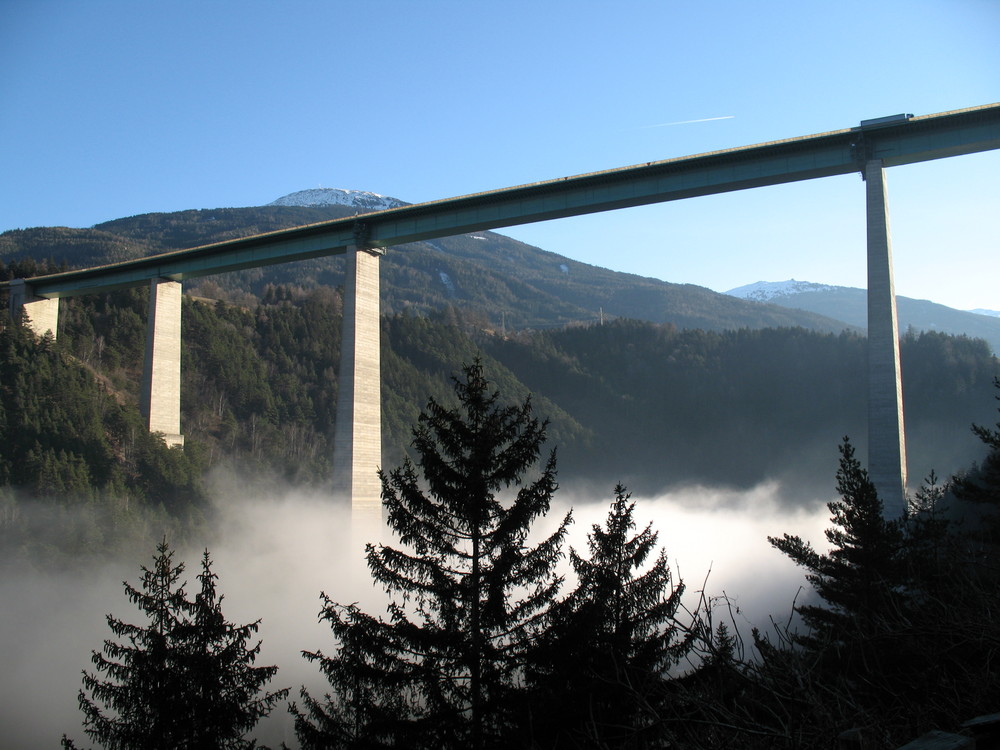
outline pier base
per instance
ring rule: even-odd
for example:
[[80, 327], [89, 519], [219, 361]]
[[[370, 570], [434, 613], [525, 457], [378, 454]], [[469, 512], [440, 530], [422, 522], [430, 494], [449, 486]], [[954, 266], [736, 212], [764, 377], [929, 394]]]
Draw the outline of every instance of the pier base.
[[9, 304], [11, 316], [16, 319], [19, 313], [23, 312], [25, 324], [40, 338], [49, 333], [56, 339], [58, 328], [59, 298], [42, 298], [34, 296], [29, 285], [22, 279], [10, 280], [10, 295]]

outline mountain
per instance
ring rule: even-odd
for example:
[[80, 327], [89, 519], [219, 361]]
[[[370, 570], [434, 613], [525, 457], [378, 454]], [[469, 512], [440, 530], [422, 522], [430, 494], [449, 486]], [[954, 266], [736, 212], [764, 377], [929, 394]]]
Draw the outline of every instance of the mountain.
[[366, 191], [350, 190], [335, 188], [316, 188], [291, 193], [276, 200], [266, 205], [275, 206], [300, 206], [304, 207], [317, 206], [342, 205], [355, 208], [362, 212], [372, 212], [410, 205], [398, 199]]
[[[387, 314], [410, 312], [420, 315], [450, 307], [478, 314], [483, 327], [499, 329], [549, 328], [613, 318], [627, 318], [716, 331], [744, 328], [797, 327], [826, 332], [843, 331], [844, 323], [814, 313], [775, 305], [751, 303], [693, 285], [676, 284], [581, 263], [493, 232], [481, 232], [392, 247], [382, 261], [383, 311]], [[261, 207], [207, 209], [137, 215], [106, 222], [87, 229], [43, 228], [10, 231], [0, 235], [0, 262], [45, 258], [74, 268], [98, 265], [354, 215], [371, 209], [404, 204], [397, 199], [361, 191], [318, 189], [293, 193]], [[189, 294], [246, 304], [262, 298], [270, 287], [290, 286], [305, 290], [343, 284], [343, 256], [310, 260], [193, 280], [185, 285]]]
[[[761, 303], [805, 310], [840, 320], [860, 329], [867, 328], [867, 291], [862, 289], [793, 280], [778, 282], [758, 282], [726, 291], [727, 295]], [[987, 311], [962, 311], [929, 301], [897, 296], [897, 309], [900, 330], [932, 331], [983, 339], [988, 342], [994, 353], [1000, 352], [1000, 317]]]
[[[743, 329], [713, 332], [631, 320], [502, 334], [482, 329], [474, 314], [451, 308], [424, 316], [394, 315], [382, 317], [382, 441], [384, 466], [398, 466], [412, 443], [412, 429], [428, 398], [451, 403], [450, 375], [478, 357], [503, 397], [519, 402], [530, 394], [538, 414], [547, 420], [550, 447], [558, 448], [561, 486], [585, 493], [608, 492], [618, 480], [644, 496], [684, 484], [750, 488], [776, 479], [782, 502], [810, 502], [829, 493], [836, 466], [836, 444], [850, 434], [861, 452], [866, 446], [866, 340], [857, 333], [829, 334], [797, 328]], [[0, 513], [16, 518], [4, 508], [6, 483], [31, 496], [54, 497], [72, 493], [95, 500], [94, 513], [143, 504], [176, 516], [196, 512], [203, 502], [200, 477], [213, 468], [232, 468], [248, 486], [323, 485], [329, 477], [337, 394], [343, 299], [340, 289], [276, 287], [254, 305], [210, 303], [185, 296], [181, 409], [185, 451], [171, 451], [147, 438], [137, 409], [148, 296], [144, 288], [70, 298], [61, 307], [59, 340], [40, 347], [18, 326], [0, 326]], [[991, 422], [996, 362], [984, 341], [927, 332], [901, 341], [909, 466], [914, 479], [935, 470], [942, 476], [969, 465], [982, 449], [968, 425]]]
[[724, 292], [729, 295], [759, 302], [766, 302], [803, 293], [832, 291], [839, 287], [792, 279], [781, 282], [768, 282], [760, 281]]

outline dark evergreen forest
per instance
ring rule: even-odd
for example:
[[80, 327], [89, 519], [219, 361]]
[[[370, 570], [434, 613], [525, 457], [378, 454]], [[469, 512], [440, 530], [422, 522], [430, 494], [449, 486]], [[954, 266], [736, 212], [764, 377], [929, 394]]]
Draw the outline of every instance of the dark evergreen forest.
[[[530, 392], [550, 421], [549, 436], [559, 447], [563, 487], [622, 481], [642, 496], [689, 483], [746, 488], [777, 477], [791, 494], [788, 503], [824, 490], [835, 464], [829, 446], [846, 433], [865, 451], [865, 339], [832, 320], [582, 264], [488, 232], [405, 246], [386, 256], [383, 264], [383, 455], [388, 466], [406, 455], [410, 428], [426, 398], [447, 393], [451, 373], [478, 355], [506, 397], [519, 400]], [[328, 258], [201, 279], [185, 284], [182, 425], [189, 446], [182, 458], [159, 458], [173, 478], [142, 477], [134, 447], [144, 439], [111, 423], [91, 432], [108, 458], [104, 464], [75, 444], [80, 429], [50, 422], [63, 412], [28, 413], [42, 403], [11, 387], [16, 378], [48, 400], [61, 392], [14, 370], [36, 366], [19, 355], [5, 363], [4, 399], [14, 399], [2, 417], [10, 440], [0, 461], [0, 482], [25, 503], [48, 492], [43, 467], [78, 462], [69, 483], [95, 496], [130, 496], [129, 509], [181, 505], [195, 518], [200, 508], [198, 478], [216, 466], [236, 466], [255, 480], [321, 486], [328, 480], [339, 351], [342, 259]], [[51, 226], [0, 234], [0, 279], [28, 277], [62, 268], [107, 263], [350, 215], [351, 207], [270, 207], [186, 211], [121, 218], [85, 230]], [[997, 365], [983, 341], [930, 333], [910, 334], [901, 342], [911, 477], [956, 471], [974, 459], [978, 446], [967, 425], [988, 419], [989, 386]], [[62, 301], [56, 351], [91, 372], [93, 401], [112, 403], [133, 426], [146, 311], [145, 289]], [[46, 438], [33, 445], [38, 421], [49, 421]], [[186, 487], [182, 501], [174, 500], [179, 483]]]
[[[62, 300], [58, 339], [35, 345], [23, 330], [7, 323], [0, 332], [2, 357], [0, 486], [5, 498], [4, 544], [47, 545], [76, 554], [95, 545], [40, 540], [24, 524], [36, 515], [18, 511], [28, 505], [48, 513], [60, 503], [82, 504], [94, 514], [92, 534], [107, 534], [110, 550], [120, 543], [119, 525], [145, 526], [144, 514], [173, 519], [182, 525], [202, 522], [208, 506], [202, 477], [214, 467], [230, 467], [259, 485], [325, 487], [330, 477], [342, 305], [340, 288], [269, 285], [246, 305], [187, 296], [184, 301], [182, 416], [186, 450], [170, 452], [144, 432], [136, 409], [147, 303], [145, 289]], [[548, 437], [559, 449], [562, 487], [604, 485], [618, 480], [644, 496], [690, 482], [748, 488], [774, 477], [783, 480], [791, 501], [823, 491], [836, 464], [829, 447], [840, 435], [851, 434], [863, 452], [865, 431], [865, 338], [852, 333], [831, 334], [798, 328], [710, 331], [622, 319], [550, 330], [496, 331], [475, 314], [450, 306], [432, 314], [399, 313], [383, 317], [383, 457], [392, 466], [409, 454], [410, 429], [427, 397], [443, 398], [455, 368], [478, 357], [505, 397], [514, 401], [532, 394], [536, 408], [549, 419]], [[911, 476], [955, 472], [976, 458], [977, 442], [967, 425], [989, 419], [990, 385], [998, 366], [983, 341], [924, 332], [902, 339], [904, 394]], [[49, 267], [28, 263], [1, 268], [6, 276], [26, 275]]]

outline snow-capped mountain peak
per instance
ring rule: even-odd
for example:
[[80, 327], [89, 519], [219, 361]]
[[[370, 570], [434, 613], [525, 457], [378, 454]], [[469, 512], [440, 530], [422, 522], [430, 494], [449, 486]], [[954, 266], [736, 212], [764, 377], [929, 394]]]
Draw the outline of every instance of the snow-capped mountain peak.
[[786, 281], [776, 282], [770, 282], [760, 281], [729, 290], [725, 294], [739, 298], [762, 302], [767, 302], [779, 297], [785, 297], [806, 292], [831, 291], [837, 287], [822, 284], [791, 279]]
[[342, 205], [355, 207], [366, 213], [400, 207], [408, 204], [398, 199], [366, 191], [341, 189], [337, 188], [316, 188], [294, 192], [278, 199], [267, 205], [276, 206], [313, 206]]
[[[860, 288], [829, 285], [792, 280], [778, 282], [758, 282], [730, 290], [725, 294], [743, 299], [803, 310], [837, 320], [863, 331], [867, 327], [868, 317], [867, 290]], [[992, 317], [989, 310], [961, 311], [925, 300], [918, 300], [896, 295], [900, 331], [934, 331], [956, 335], [964, 335], [985, 340], [995, 352], [1000, 352], [1000, 316]]]

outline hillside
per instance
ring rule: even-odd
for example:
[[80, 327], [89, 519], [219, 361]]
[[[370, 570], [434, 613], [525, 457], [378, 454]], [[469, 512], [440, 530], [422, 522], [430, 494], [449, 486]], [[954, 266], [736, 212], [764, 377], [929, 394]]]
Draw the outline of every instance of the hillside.
[[[480, 315], [483, 325], [499, 329], [546, 328], [616, 316], [709, 330], [796, 326], [818, 331], [839, 332], [845, 324], [816, 314], [774, 305], [753, 304], [692, 285], [678, 284], [616, 272], [574, 261], [490, 231], [394, 247], [383, 258], [383, 310], [388, 314], [410, 311], [420, 314], [450, 306]], [[0, 261], [8, 264], [27, 258], [48, 258], [71, 267], [84, 267], [353, 215], [359, 210], [355, 205], [330, 204], [181, 211], [167, 214], [146, 214], [103, 223], [89, 229], [39, 228], [0, 233]], [[334, 257], [228, 274], [186, 284], [189, 294], [240, 302], [262, 297], [269, 285], [294, 286], [305, 290], [343, 283], [343, 259]]]
[[[512, 401], [532, 394], [538, 413], [550, 420], [550, 443], [559, 450], [561, 484], [608, 489], [621, 480], [642, 495], [689, 483], [749, 487], [771, 479], [783, 479], [788, 499], [821, 497], [830, 487], [837, 441], [847, 433], [865, 450], [865, 339], [853, 333], [827, 334], [796, 328], [712, 332], [630, 320], [505, 335], [482, 330], [474, 317], [452, 309], [425, 316], [398, 314], [383, 318], [383, 453], [386, 466], [398, 465], [408, 450], [411, 428], [428, 398], [447, 399], [450, 376], [477, 356], [484, 358], [491, 380]], [[336, 406], [342, 300], [338, 290], [274, 287], [260, 304], [250, 307], [185, 300], [182, 402], [182, 424], [187, 454], [208, 466], [237, 465], [246, 481], [322, 485], [329, 480], [333, 422]], [[930, 333], [903, 338], [902, 352], [911, 472], [916, 482], [933, 468], [941, 475], [958, 470], [976, 458], [978, 445], [968, 426], [990, 420], [996, 362], [983, 342]], [[115, 424], [135, 425], [147, 292], [140, 290], [66, 301], [56, 351], [72, 357], [99, 394], [110, 393], [129, 413]], [[47, 408], [43, 415], [25, 412], [26, 406], [64, 392], [37, 382], [26, 368], [34, 355], [22, 345], [5, 373], [0, 434], [25, 436], [16, 455], [8, 442], [1, 461], [10, 477], [35, 465], [28, 454], [44, 449], [62, 464], [109, 452], [125, 455], [121, 430], [84, 454], [65, 441], [80, 429], [58, 421], [92, 397], [73, 395], [71, 406]], [[24, 475], [16, 483], [27, 490], [40, 477]], [[45, 439], [33, 446], [41, 422]], [[106, 490], [99, 481], [92, 491], [98, 495]], [[35, 398], [30, 388], [47, 388]]]

